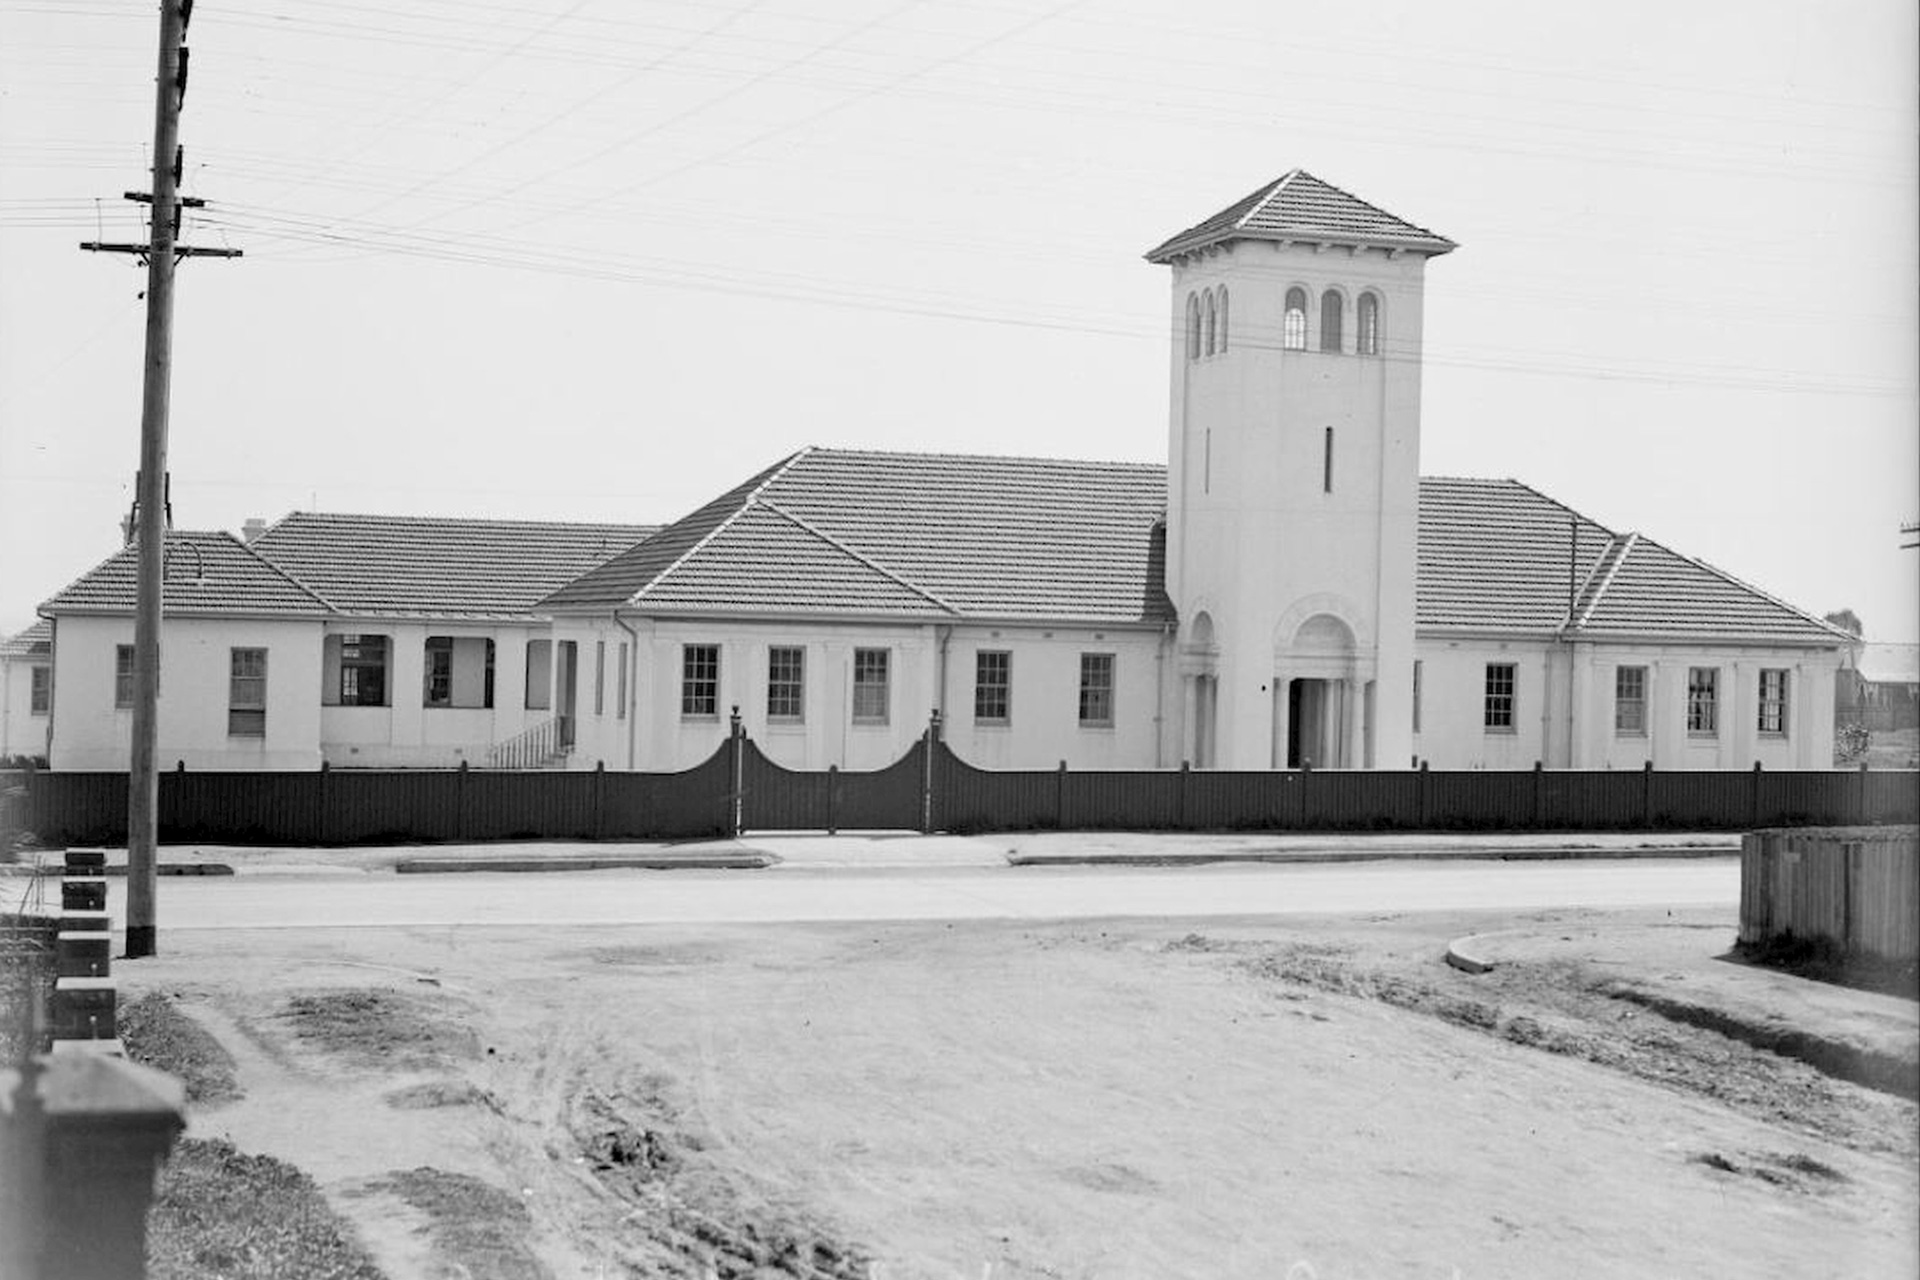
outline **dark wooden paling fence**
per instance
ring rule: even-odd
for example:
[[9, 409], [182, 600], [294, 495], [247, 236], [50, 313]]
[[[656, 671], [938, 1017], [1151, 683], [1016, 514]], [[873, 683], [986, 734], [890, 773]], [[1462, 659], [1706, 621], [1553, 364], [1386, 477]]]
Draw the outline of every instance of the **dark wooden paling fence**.
[[[799, 771], [783, 768], [737, 729], [706, 763], [678, 773], [533, 770], [326, 770], [303, 772], [168, 772], [161, 778], [160, 837], [167, 842], [298, 845], [558, 839], [670, 840], [721, 836], [745, 830], [942, 830], [966, 832], [1037, 829], [1380, 831], [1715, 830], [1920, 821], [1920, 774], [1912, 771], [1264, 771], [981, 769], [962, 761], [931, 729], [899, 761], [879, 771]], [[0, 792], [14, 791], [0, 812], [47, 844], [117, 843], [125, 840], [126, 778], [124, 773], [26, 772], [0, 775]]]

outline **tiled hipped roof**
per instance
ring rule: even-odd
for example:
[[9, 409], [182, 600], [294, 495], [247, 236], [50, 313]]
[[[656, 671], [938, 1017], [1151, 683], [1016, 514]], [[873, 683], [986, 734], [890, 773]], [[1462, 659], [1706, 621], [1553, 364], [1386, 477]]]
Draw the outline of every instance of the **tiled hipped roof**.
[[[224, 532], [173, 531], [166, 534], [162, 598], [165, 612], [175, 615], [238, 615], [299, 618], [323, 616], [330, 611], [324, 599], [234, 537]], [[137, 544], [127, 545], [41, 606], [42, 613], [131, 613], [135, 607], [138, 566]]]
[[13, 658], [23, 658], [46, 655], [49, 651], [52, 638], [52, 625], [49, 620], [41, 619], [23, 630], [0, 641], [0, 657]]
[[256, 537], [250, 547], [310, 586], [342, 612], [360, 615], [505, 619], [527, 617], [536, 601], [595, 565], [645, 539], [655, 527], [639, 525], [292, 512]]
[[1297, 168], [1151, 250], [1145, 255], [1148, 261], [1162, 263], [1187, 252], [1236, 239], [1294, 240], [1305, 242], [1378, 247], [1440, 255], [1457, 247], [1453, 241], [1401, 219]]
[[1833, 646], [1849, 639], [1835, 628], [1715, 568], [1639, 536], [1617, 534], [1514, 480], [1427, 478], [1421, 482], [1417, 621], [1422, 630], [1494, 634], [1565, 632], [1575, 638], [1753, 642]]
[[1151, 465], [810, 449], [796, 454], [548, 598], [550, 608], [629, 606], [678, 611], [758, 613], [787, 611], [1100, 623], [1155, 622], [1172, 617], [1163, 587], [1164, 468]]

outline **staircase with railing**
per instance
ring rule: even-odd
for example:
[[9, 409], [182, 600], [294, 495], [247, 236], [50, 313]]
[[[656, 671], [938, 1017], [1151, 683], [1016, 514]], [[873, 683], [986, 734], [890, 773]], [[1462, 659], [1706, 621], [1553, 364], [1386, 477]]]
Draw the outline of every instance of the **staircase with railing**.
[[488, 750], [484, 767], [494, 769], [550, 769], [563, 767], [573, 747], [573, 728], [571, 716], [555, 716], [503, 741], [493, 744]]

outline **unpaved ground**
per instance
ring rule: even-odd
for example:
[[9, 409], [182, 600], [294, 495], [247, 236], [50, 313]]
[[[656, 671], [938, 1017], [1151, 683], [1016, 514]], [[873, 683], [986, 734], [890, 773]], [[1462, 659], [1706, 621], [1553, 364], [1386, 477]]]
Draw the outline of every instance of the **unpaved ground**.
[[[1515, 924], [1511, 917], [1424, 914], [1357, 920], [649, 927], [173, 933], [165, 956], [116, 969], [127, 996], [164, 990], [235, 1054], [243, 1098], [196, 1114], [191, 1131], [293, 1161], [315, 1176], [393, 1276], [1159, 1277], [1912, 1275], [1920, 1255], [1915, 1107], [1606, 995], [1604, 976], [1563, 960], [1469, 979], [1438, 961], [1446, 937]], [[1551, 918], [1587, 927], [1614, 917], [1567, 912]]]

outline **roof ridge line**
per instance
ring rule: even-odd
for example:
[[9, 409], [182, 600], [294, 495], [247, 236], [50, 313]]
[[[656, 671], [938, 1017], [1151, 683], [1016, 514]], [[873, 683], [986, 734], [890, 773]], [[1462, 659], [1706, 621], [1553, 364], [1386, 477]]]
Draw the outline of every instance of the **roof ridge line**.
[[1641, 537], [1637, 531], [1629, 531], [1622, 540], [1621, 535], [1613, 535], [1608, 547], [1595, 567], [1595, 573], [1599, 574], [1603, 563], [1606, 570], [1577, 618], [1569, 624], [1573, 628], [1583, 627], [1596, 611]]
[[1250, 204], [1246, 212], [1230, 226], [1235, 230], [1243, 230], [1251, 218], [1264, 209], [1289, 186], [1288, 185], [1304, 171], [1296, 166], [1285, 173], [1255, 201]]
[[304, 592], [329, 611], [339, 614], [347, 612], [290, 571], [290, 570], [271, 559], [244, 539], [237, 537], [224, 529], [215, 532]]
[[879, 563], [769, 499], [759, 504], [825, 542], [890, 580], [914, 593], [922, 596], [955, 616], [964, 616], [963, 612], [935, 593]]
[[1732, 573], [1708, 562], [1671, 548], [1648, 536], [1646, 542], [1704, 571], [1720, 578], [1756, 595], [1778, 607], [1848, 643], [1861, 643], [1861, 638], [1813, 615]]
[[[759, 484], [743, 498], [739, 506], [627, 598], [626, 603], [632, 604], [638, 601], [740, 518], [748, 510], [756, 505], [765, 489], [776, 480], [783, 476], [800, 460], [815, 451], [815, 447], [808, 444], [769, 470]], [[674, 526], [669, 525], [663, 527], [659, 533]]]

